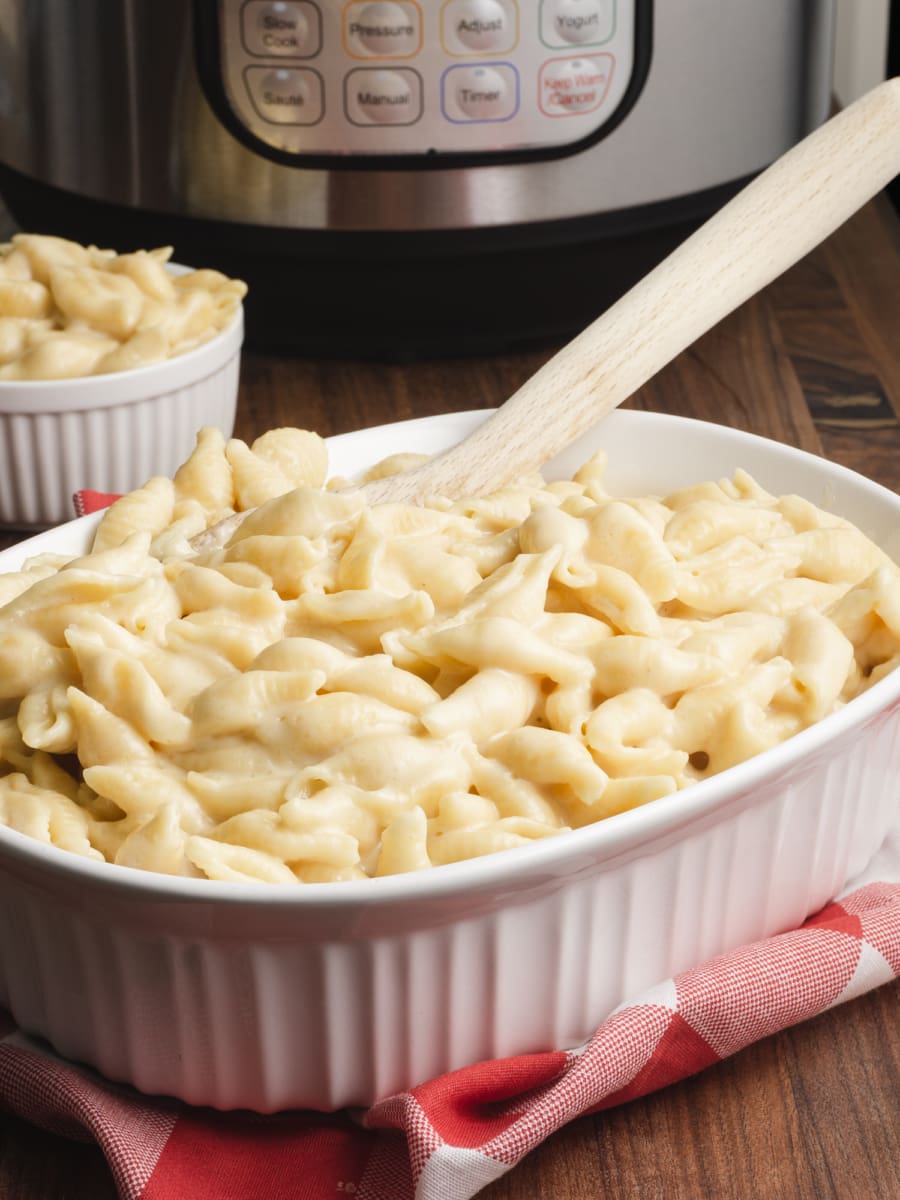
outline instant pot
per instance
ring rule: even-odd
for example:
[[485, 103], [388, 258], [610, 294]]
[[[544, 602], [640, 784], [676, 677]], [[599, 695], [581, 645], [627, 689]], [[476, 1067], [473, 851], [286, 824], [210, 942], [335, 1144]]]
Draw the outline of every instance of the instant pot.
[[570, 334], [590, 321], [750, 177], [827, 117], [830, 100], [834, 0], [289, 0], [0, 0], [0, 189], [20, 226], [125, 249], [171, 242], [180, 261], [217, 266], [248, 281], [247, 325], [250, 343], [315, 353], [395, 357], [491, 350]]

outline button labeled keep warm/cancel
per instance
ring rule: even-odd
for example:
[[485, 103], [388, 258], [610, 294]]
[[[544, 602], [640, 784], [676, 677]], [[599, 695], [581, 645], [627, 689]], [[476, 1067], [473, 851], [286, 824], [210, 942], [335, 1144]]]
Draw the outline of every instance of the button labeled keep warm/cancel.
[[539, 106], [545, 115], [555, 117], [572, 116], [592, 112], [600, 107], [607, 94], [613, 73], [615, 59], [609, 54], [598, 54], [587, 57], [551, 59], [542, 65], [539, 77]]

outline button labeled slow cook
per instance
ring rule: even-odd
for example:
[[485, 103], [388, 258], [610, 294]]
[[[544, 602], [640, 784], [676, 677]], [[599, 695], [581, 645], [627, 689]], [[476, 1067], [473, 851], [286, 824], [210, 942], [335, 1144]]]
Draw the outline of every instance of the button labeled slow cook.
[[423, 81], [416, 71], [408, 68], [358, 68], [348, 73], [345, 79], [345, 107], [348, 119], [355, 125], [410, 125], [419, 120], [422, 114]]
[[241, 11], [241, 26], [245, 49], [255, 56], [304, 58], [316, 56], [321, 49], [321, 13], [317, 6], [309, 0], [279, 0], [275, 3], [268, 0], [247, 0]]
[[422, 15], [417, 3], [394, 0], [378, 0], [373, 3], [349, 3], [344, 10], [344, 29], [345, 47], [348, 53], [355, 57], [405, 58], [418, 54], [422, 41]]
[[517, 5], [506, 0], [448, 0], [441, 12], [442, 43], [449, 54], [505, 53], [512, 49], [517, 39], [518, 12]]
[[600, 107], [608, 91], [614, 68], [614, 57], [608, 53], [581, 58], [552, 59], [542, 65], [539, 76], [539, 104], [542, 112], [549, 116], [560, 117], [590, 113]]
[[545, 44], [552, 47], [561, 47], [565, 45], [597, 45], [610, 40], [615, 30], [615, 0], [542, 0], [540, 16], [541, 37]]
[[454, 122], [508, 121], [518, 111], [519, 99], [518, 73], [510, 63], [492, 63], [447, 68], [442, 78], [442, 106], [445, 118]]
[[320, 121], [324, 112], [324, 94], [323, 81], [317, 72], [307, 68], [274, 68], [263, 66], [252, 66], [245, 69], [245, 82], [252, 102], [261, 119], [274, 124], [313, 125]]

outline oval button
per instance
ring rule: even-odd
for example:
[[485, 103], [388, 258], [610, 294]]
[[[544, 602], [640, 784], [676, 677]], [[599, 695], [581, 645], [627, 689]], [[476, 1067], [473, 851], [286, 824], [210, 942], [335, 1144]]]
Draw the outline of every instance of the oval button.
[[600, 107], [608, 90], [614, 65], [612, 55], [601, 54], [590, 58], [555, 59], [543, 65], [540, 73], [539, 92], [540, 109], [549, 116], [566, 116], [590, 112]]
[[242, 10], [242, 26], [245, 45], [250, 53], [261, 56], [301, 57], [314, 55], [318, 50], [320, 35], [317, 10], [310, 4], [296, 0], [248, 0]]
[[445, 40], [452, 45], [454, 41], [466, 50], [476, 52], [505, 51], [513, 42], [513, 22], [507, 10], [496, 0], [453, 0], [443, 12]]
[[502, 118], [508, 115], [509, 106], [508, 89], [506, 82], [500, 73], [488, 67], [479, 67], [463, 68], [454, 74], [454, 94], [457, 105], [464, 113], [474, 119], [489, 120]]
[[351, 5], [346, 15], [348, 44], [351, 51], [379, 57], [407, 57], [416, 53], [420, 47], [421, 33], [418, 8], [413, 5], [405, 5], [388, 0], [380, 0], [374, 3]]
[[545, 34], [551, 34], [553, 44], [595, 44], [607, 40], [612, 34], [614, 26], [613, 0], [550, 0], [544, 11]]
[[253, 66], [246, 69], [245, 76], [247, 87], [255, 108], [263, 119], [274, 124], [288, 124], [311, 125], [321, 120], [324, 109], [323, 92], [321, 79], [316, 72], [303, 68], [290, 69]]
[[415, 71], [404, 69], [373, 69], [362, 68], [351, 71], [346, 80], [346, 103], [349, 119], [357, 124], [406, 125], [414, 123], [421, 115], [421, 82]]

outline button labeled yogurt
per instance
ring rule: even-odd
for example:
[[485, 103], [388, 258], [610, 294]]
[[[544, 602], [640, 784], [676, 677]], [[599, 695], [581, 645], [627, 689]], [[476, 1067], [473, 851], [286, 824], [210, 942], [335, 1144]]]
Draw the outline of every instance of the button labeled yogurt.
[[411, 57], [420, 51], [422, 38], [422, 18], [418, 4], [409, 2], [401, 3], [390, 0], [378, 0], [373, 3], [352, 3], [347, 6], [344, 16], [345, 42], [348, 53], [355, 57], [375, 57], [388, 58]]
[[609, 40], [615, 29], [615, 0], [542, 0], [541, 11], [541, 36], [546, 45], [557, 47], [568, 45], [596, 45]]

